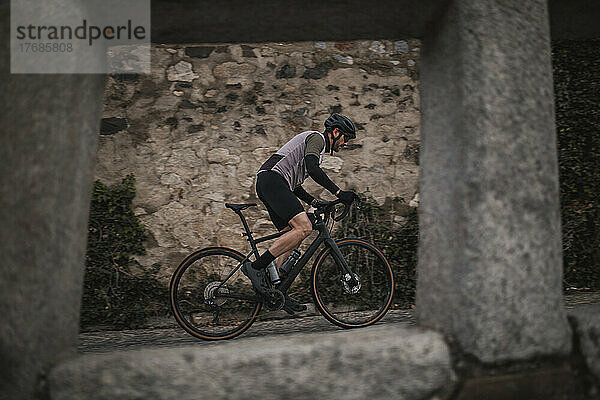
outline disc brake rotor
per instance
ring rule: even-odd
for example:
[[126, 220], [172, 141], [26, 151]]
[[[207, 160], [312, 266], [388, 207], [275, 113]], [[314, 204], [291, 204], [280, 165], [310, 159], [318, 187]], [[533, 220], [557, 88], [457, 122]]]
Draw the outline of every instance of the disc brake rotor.
[[356, 282], [355, 282], [354, 286], [351, 286], [351, 283], [352, 279], [350, 275], [351, 274], [345, 274], [342, 278], [341, 280], [344, 288], [344, 291], [349, 294], [355, 294], [359, 292], [361, 288], [361, 284], [358, 275], [354, 273], [353, 275]]
[[[224, 295], [229, 293], [228, 288], [224, 285], [218, 288], [222, 283], [219, 281], [215, 281], [210, 283], [206, 287], [204, 291], [204, 297], [205, 301], [210, 302], [218, 306], [221, 306], [226, 303], [228, 299], [224, 297], [218, 295]], [[217, 288], [219, 289], [217, 293]]]

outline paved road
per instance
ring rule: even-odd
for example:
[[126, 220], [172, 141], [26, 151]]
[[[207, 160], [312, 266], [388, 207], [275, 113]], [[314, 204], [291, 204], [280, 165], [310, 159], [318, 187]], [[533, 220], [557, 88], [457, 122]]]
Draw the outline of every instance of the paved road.
[[[157, 324], [153, 328], [140, 330], [108, 331], [89, 332], [80, 334], [80, 340], [78, 348], [80, 353], [95, 353], [149, 347], [196, 345], [217, 345], [228, 342], [208, 342], [197, 339], [189, 335], [175, 324], [174, 319], [169, 319]], [[288, 334], [302, 332], [333, 331], [341, 329], [330, 323], [321, 316], [314, 314], [314, 309], [310, 309], [301, 317], [286, 317], [279, 319], [259, 320], [252, 325], [249, 330], [234, 340], [241, 340], [250, 337]], [[412, 310], [392, 310], [377, 324], [399, 324], [405, 326], [415, 324]], [[600, 292], [566, 294], [565, 303], [567, 309], [581, 304], [600, 303]], [[280, 315], [286, 315], [283, 311]]]
[[[227, 342], [206, 342], [191, 336], [177, 326], [169, 322], [170, 327], [139, 330], [111, 331], [104, 331], [84, 333], [80, 334], [78, 349], [80, 353], [95, 353], [129, 349], [139, 349], [145, 347], [150, 347], [154, 348], [164, 346], [174, 347], [192, 344], [196, 345], [217, 344]], [[280, 319], [258, 320], [244, 333], [239, 338], [231, 340], [238, 340], [250, 337], [287, 334], [303, 332], [316, 332], [338, 330], [342, 330], [318, 315], [309, 315], [302, 317], [287, 317]], [[378, 324], [394, 324], [409, 325], [414, 324], [413, 313], [409, 310], [390, 310]]]

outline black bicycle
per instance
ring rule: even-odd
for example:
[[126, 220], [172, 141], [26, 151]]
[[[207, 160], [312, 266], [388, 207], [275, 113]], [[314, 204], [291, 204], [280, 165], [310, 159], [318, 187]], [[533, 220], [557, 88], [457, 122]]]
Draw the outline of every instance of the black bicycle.
[[251, 250], [246, 256], [235, 250], [223, 247], [208, 247], [190, 254], [176, 269], [170, 282], [170, 302], [176, 320], [183, 329], [195, 337], [206, 340], [219, 340], [233, 338], [245, 332], [256, 319], [263, 305], [270, 310], [281, 310], [285, 302], [285, 295], [300, 272], [323, 243], [324, 247], [315, 259], [310, 276], [312, 298], [317, 309], [327, 320], [343, 328], [365, 327], [373, 324], [382, 318], [391, 306], [394, 292], [394, 280], [392, 270], [384, 254], [374, 245], [361, 239], [349, 238], [333, 240], [330, 233], [335, 221], [339, 221], [348, 215], [351, 207], [346, 205], [340, 215], [336, 216], [336, 206], [341, 202], [337, 200], [318, 207], [314, 213], [309, 213], [314, 230], [318, 231], [318, 235], [280, 283], [274, 284], [263, 294], [257, 293], [241, 270], [242, 265], [253, 256], [258, 257], [257, 244], [277, 238], [286, 232], [282, 232], [254, 239], [242, 211], [257, 204], [224, 204], [241, 218]]

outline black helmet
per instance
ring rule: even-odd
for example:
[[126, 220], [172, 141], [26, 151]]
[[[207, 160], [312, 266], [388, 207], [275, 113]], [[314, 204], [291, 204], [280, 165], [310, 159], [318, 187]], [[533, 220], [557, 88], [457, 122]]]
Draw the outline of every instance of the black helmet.
[[347, 140], [354, 139], [356, 136], [356, 131], [354, 123], [350, 119], [343, 115], [337, 113], [333, 113], [330, 117], [326, 119], [325, 123], [324, 123], [326, 130], [330, 128], [332, 129], [338, 127], [342, 132]]

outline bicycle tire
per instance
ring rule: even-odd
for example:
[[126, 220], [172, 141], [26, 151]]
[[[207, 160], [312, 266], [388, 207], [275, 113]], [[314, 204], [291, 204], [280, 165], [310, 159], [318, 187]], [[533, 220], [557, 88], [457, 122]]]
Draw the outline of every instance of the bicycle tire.
[[221, 288], [217, 287], [222, 281], [244, 258], [242, 254], [234, 250], [222, 247], [212, 247], [197, 251], [189, 255], [178, 267], [171, 278], [170, 287], [170, 299], [171, 309], [178, 324], [189, 334], [202, 340], [221, 340], [230, 339], [239, 335], [246, 331], [256, 319], [262, 307], [262, 302], [257, 296], [248, 280], [239, 269], [227, 281]]
[[318, 255], [312, 269], [311, 276], [311, 292], [315, 306], [324, 317], [334, 324], [343, 328], [354, 328], [370, 326], [378, 321], [384, 316], [391, 306], [394, 293], [394, 279], [392, 270], [383, 253], [375, 245], [360, 239], [343, 239], [335, 242], [352, 270], [359, 278], [360, 285], [352, 286], [343, 280], [344, 274], [342, 269], [334, 259], [331, 248], [327, 247]]

